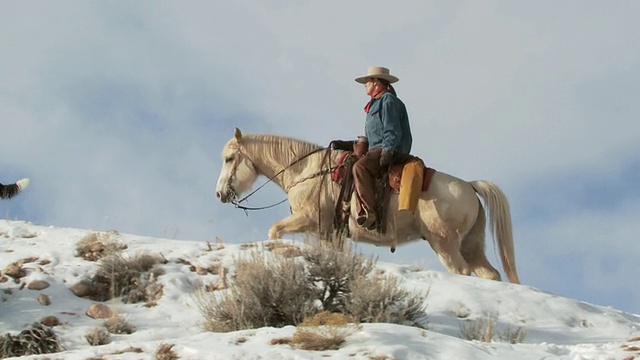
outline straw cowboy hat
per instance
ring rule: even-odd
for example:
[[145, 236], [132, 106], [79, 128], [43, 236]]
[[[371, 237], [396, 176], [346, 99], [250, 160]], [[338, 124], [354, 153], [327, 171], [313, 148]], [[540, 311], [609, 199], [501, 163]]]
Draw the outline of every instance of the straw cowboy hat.
[[392, 84], [400, 80], [395, 76], [391, 75], [388, 68], [377, 66], [370, 66], [368, 69], [367, 74], [357, 77], [355, 81], [362, 84], [365, 84], [367, 78], [378, 78], [386, 80], [391, 84]]

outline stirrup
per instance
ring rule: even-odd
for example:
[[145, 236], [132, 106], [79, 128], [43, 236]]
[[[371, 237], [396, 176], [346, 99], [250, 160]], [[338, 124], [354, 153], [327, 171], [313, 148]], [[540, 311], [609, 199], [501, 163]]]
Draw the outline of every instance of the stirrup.
[[366, 229], [372, 230], [375, 228], [376, 222], [376, 218], [375, 213], [371, 212], [371, 213], [365, 211], [365, 214], [359, 215], [356, 219], [357, 224], [361, 227], [368, 228]]

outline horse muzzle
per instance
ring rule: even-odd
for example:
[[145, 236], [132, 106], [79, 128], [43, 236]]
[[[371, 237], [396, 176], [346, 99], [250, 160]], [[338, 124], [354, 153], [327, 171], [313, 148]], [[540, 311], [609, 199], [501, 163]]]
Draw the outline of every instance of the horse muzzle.
[[235, 191], [230, 187], [225, 191], [217, 191], [216, 193], [216, 197], [223, 203], [228, 203], [238, 198]]

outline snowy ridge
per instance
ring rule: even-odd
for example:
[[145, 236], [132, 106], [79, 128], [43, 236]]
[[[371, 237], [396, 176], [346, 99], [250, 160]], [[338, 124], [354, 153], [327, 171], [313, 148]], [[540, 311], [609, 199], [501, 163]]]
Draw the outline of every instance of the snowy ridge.
[[[240, 244], [222, 244], [218, 250], [203, 242], [171, 240], [120, 233], [118, 240], [128, 246], [124, 254], [161, 253], [169, 262], [163, 266], [167, 273], [157, 278], [163, 286], [163, 295], [155, 307], [146, 307], [142, 304], [124, 304], [112, 301], [106, 303], [116, 308], [137, 331], [129, 335], [113, 335], [111, 344], [90, 347], [84, 336], [89, 330], [102, 325], [103, 321], [89, 318], [84, 312], [94, 301], [76, 297], [68, 288], [94, 272], [97, 264], [74, 256], [77, 241], [95, 231], [69, 228], [46, 227], [19, 221], [0, 220], [0, 271], [11, 263], [30, 257], [48, 260], [41, 265], [37, 260], [24, 265], [27, 275], [17, 283], [11, 278], [0, 284], [0, 335], [18, 333], [45, 316], [54, 315], [63, 323], [53, 328], [66, 351], [62, 353], [26, 357], [36, 359], [84, 359], [100, 356], [104, 359], [153, 359], [159, 343], [173, 344], [173, 351], [182, 359], [388, 359], [640, 359], [640, 352], [632, 349], [640, 344], [640, 316], [547, 293], [525, 285], [518, 285], [413, 268], [407, 265], [378, 262], [377, 267], [400, 278], [403, 286], [410, 290], [430, 293], [426, 298], [428, 329], [388, 324], [363, 324], [362, 330], [351, 336], [339, 350], [317, 352], [294, 349], [287, 345], [269, 345], [271, 339], [293, 336], [296, 327], [254, 329], [228, 333], [203, 332], [200, 326], [202, 318], [192, 294], [197, 284], [217, 283], [219, 274], [198, 275], [179, 259], [204, 266], [216, 261], [231, 269], [236, 257], [245, 250]], [[461, 324], [488, 314], [497, 318], [497, 327], [522, 327], [527, 330], [524, 342], [517, 344], [496, 341], [488, 343], [460, 339]], [[29, 290], [25, 285], [35, 280], [44, 280], [51, 286], [42, 290]], [[51, 306], [41, 305], [37, 299], [39, 293], [45, 293], [51, 300]], [[141, 353], [113, 354], [128, 347], [141, 348]]]

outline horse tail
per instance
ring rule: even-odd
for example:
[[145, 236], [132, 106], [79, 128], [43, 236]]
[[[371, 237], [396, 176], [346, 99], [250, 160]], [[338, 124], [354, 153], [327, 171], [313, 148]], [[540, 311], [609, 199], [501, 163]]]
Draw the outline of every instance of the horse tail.
[[510, 282], [518, 284], [520, 283], [516, 268], [510, 209], [507, 197], [498, 186], [488, 181], [481, 180], [470, 182], [475, 191], [483, 200], [487, 212], [487, 216], [490, 220], [490, 227], [495, 244], [496, 240], [503, 268]]

